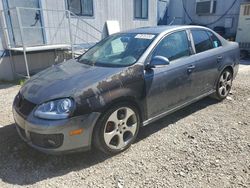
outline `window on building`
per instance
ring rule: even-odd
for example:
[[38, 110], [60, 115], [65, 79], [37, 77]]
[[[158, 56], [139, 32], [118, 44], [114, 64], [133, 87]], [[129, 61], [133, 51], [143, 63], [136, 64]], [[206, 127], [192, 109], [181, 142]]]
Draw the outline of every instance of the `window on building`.
[[68, 9], [72, 12], [77, 15], [86, 16], [93, 16], [94, 13], [93, 8], [93, 0], [70, 0], [66, 1], [68, 2]]
[[134, 0], [134, 18], [139, 19], [148, 19], [148, 0]]
[[187, 37], [186, 31], [181, 31], [179, 32], [174, 33], [170, 35], [169, 35], [162, 40], [156, 48], [153, 54], [153, 56], [162, 56], [167, 58], [171, 61], [178, 59], [182, 57], [189, 56], [190, 54], [189, 47], [189, 43]]
[[193, 30], [192, 33], [193, 38], [195, 46], [196, 52], [196, 53], [200, 53], [208, 50], [213, 48], [213, 46], [209, 36], [206, 31], [202, 30]]
[[196, 2], [196, 14], [200, 15], [213, 14], [216, 12], [217, 1], [215, 0], [205, 0], [207, 1]]

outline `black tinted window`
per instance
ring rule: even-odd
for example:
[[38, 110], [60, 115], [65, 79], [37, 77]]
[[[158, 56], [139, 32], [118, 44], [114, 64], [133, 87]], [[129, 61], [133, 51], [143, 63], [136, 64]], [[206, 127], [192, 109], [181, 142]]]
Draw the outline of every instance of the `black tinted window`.
[[148, 0], [134, 0], [134, 18], [143, 19], [148, 19], [148, 2], [149, 4]]
[[70, 0], [66, 1], [68, 2], [68, 9], [72, 12], [77, 15], [88, 16], [93, 16], [94, 11], [93, 10], [93, 0]]
[[222, 46], [221, 42], [212, 32], [208, 31], [207, 32], [213, 44], [213, 47], [216, 48]]
[[163, 56], [167, 58], [171, 61], [185, 56], [189, 56], [190, 54], [189, 47], [189, 43], [187, 37], [187, 35], [185, 31], [180, 31], [167, 36], [160, 42], [156, 48], [154, 53], [153, 56]]
[[196, 53], [200, 53], [208, 50], [213, 48], [213, 46], [209, 36], [206, 31], [200, 30], [193, 30], [192, 33], [193, 38], [196, 50]]

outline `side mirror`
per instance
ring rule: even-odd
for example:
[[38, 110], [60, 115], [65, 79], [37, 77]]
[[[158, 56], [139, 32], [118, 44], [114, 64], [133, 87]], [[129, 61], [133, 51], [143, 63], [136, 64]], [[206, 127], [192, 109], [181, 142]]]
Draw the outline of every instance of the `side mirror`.
[[170, 63], [169, 59], [163, 56], [154, 56], [151, 60], [151, 62], [145, 67], [149, 68], [152, 68], [164, 66], [169, 65]]

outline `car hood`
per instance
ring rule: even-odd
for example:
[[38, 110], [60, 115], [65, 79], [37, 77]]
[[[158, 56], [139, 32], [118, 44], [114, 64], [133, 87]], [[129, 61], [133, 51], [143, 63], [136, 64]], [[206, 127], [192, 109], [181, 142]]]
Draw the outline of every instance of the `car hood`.
[[83, 97], [92, 97], [87, 95], [90, 95], [94, 93], [88, 92], [89, 88], [94, 89], [100, 81], [107, 80], [116, 74], [121, 72], [125, 68], [115, 68], [92, 66], [80, 63], [75, 60], [71, 60], [51, 67], [35, 75], [27, 81], [21, 89], [20, 92], [27, 100], [36, 104], [40, 104], [47, 101], [60, 98], [68, 97], [77, 98], [80, 94], [82, 98]]

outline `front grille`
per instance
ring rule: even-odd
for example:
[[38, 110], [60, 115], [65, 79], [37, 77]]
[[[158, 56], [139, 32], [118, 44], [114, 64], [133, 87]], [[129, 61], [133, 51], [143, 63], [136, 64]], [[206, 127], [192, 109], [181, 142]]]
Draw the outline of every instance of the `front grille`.
[[15, 98], [14, 102], [14, 106], [16, 110], [21, 116], [25, 118], [31, 113], [34, 108], [35, 108], [36, 104], [33, 103], [27, 100], [19, 93], [18, 94]]
[[30, 131], [30, 136], [32, 144], [33, 144], [40, 147], [48, 149], [55, 149], [60, 147], [63, 143], [64, 135], [62, 134], [39, 134], [31, 132]]

